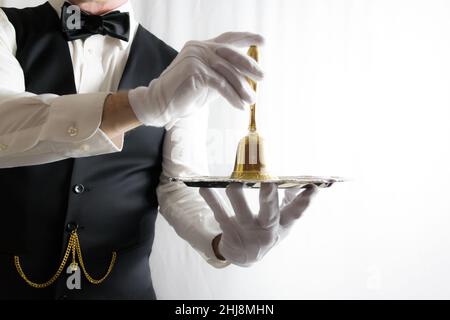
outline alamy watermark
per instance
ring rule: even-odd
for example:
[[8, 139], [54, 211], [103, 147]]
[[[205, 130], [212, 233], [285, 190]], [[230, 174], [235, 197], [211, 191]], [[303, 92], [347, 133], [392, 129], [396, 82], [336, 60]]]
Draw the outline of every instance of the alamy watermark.
[[80, 7], [73, 5], [66, 7], [66, 12], [68, 15], [67, 22], [66, 20], [66, 25], [69, 30], [80, 30], [81, 28], [81, 11]]
[[66, 273], [69, 275], [66, 281], [66, 285], [69, 290], [80, 290], [82, 289], [81, 284], [81, 271], [79, 266], [75, 267], [71, 263], [67, 269], [66, 268]]

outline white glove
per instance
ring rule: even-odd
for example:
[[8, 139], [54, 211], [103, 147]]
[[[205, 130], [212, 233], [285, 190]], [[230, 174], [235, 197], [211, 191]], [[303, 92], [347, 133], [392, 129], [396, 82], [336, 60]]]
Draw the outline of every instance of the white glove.
[[242, 53], [235, 50], [240, 47], [248, 47], [252, 45], [262, 45], [264, 41], [262, 36], [250, 33], [231, 32], [207, 41], [189, 41], [184, 47], [168, 68], [163, 72], [159, 78], [152, 81], [148, 87], [140, 87], [129, 92], [129, 100], [134, 112], [142, 124], [154, 126], [164, 126], [176, 120], [190, 115], [197, 109], [202, 107], [220, 94], [232, 105], [242, 110], [246, 104], [251, 104], [255, 102], [255, 93], [246, 80], [246, 76], [256, 81], [263, 79], [263, 72], [254, 60]]
[[227, 207], [217, 192], [213, 189], [201, 188], [200, 193], [212, 210], [223, 232], [218, 247], [220, 253], [227, 261], [238, 266], [247, 267], [263, 258], [267, 252], [286, 236], [289, 230], [308, 207], [313, 196], [318, 192], [318, 187], [311, 185], [298, 195], [298, 190], [287, 190], [281, 209], [279, 205], [277, 184], [262, 184], [260, 191], [260, 208], [258, 216], [254, 216], [248, 205], [244, 195], [242, 185], [238, 184], [229, 185], [226, 192], [236, 215], [231, 216]]

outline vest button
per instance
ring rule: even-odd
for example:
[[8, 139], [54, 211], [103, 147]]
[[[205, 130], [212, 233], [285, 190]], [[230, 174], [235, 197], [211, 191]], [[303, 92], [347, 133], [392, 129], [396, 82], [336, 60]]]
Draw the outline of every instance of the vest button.
[[81, 194], [85, 191], [85, 187], [81, 184], [78, 184], [74, 186], [73, 189], [74, 193], [77, 194]]
[[66, 227], [66, 231], [68, 232], [72, 232], [77, 230], [78, 229], [78, 225], [74, 222], [71, 222], [67, 224]]

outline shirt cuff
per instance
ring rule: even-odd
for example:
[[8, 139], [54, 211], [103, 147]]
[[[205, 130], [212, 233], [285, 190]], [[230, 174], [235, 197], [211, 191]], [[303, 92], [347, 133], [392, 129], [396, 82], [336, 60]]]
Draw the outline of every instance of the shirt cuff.
[[69, 95], [59, 97], [53, 100], [50, 106], [49, 117], [41, 133], [40, 140], [50, 142], [54, 152], [67, 157], [77, 158], [118, 152], [122, 151], [124, 142], [124, 135], [112, 140], [100, 129], [103, 115], [104, 102], [109, 93], [95, 93], [93, 94]]
[[54, 99], [49, 108], [49, 115], [40, 137], [40, 141], [47, 141], [67, 143], [78, 143], [89, 139], [96, 134], [102, 122], [103, 110], [105, 100], [109, 93], [95, 93], [91, 94], [65, 95]]

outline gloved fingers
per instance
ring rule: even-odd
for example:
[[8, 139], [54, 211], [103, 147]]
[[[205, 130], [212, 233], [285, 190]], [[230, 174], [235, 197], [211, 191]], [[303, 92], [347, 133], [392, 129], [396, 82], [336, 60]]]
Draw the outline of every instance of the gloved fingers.
[[212, 189], [206, 188], [200, 188], [199, 192], [200, 194], [209, 206], [213, 212], [216, 220], [224, 231], [229, 228], [231, 223], [230, 218], [228, 214], [228, 211], [224, 202], [218, 192]]
[[222, 75], [215, 71], [216, 70], [211, 69], [211, 73], [214, 73], [208, 75], [206, 81], [207, 81], [207, 85], [215, 90], [231, 104], [234, 108], [241, 110], [245, 110], [246, 103], [241, 98], [234, 88], [231, 85]]
[[312, 199], [318, 192], [318, 187], [314, 185], [310, 185], [293, 200], [284, 207], [281, 211], [280, 221], [280, 225], [284, 226], [284, 227], [288, 226], [301, 217], [303, 213], [308, 207]]
[[257, 81], [261, 81], [264, 77], [264, 73], [258, 63], [250, 57], [239, 52], [227, 46], [223, 46], [216, 49], [216, 54], [227, 61], [246, 76], [252, 79]]
[[226, 193], [230, 201], [236, 215], [236, 219], [240, 224], [245, 225], [250, 225], [254, 224], [254, 218], [250, 208], [248, 204], [244, 194], [243, 187], [241, 184], [234, 183], [229, 185], [226, 190]]
[[218, 43], [226, 44], [234, 46], [243, 48], [244, 47], [248, 47], [253, 45], [260, 46], [264, 45], [265, 40], [264, 37], [258, 34], [247, 32], [227, 32], [211, 40], [209, 40]]
[[250, 86], [248, 82], [242, 75], [242, 74], [227, 62], [225, 61], [219, 61], [211, 66], [214, 70], [225, 78], [234, 89], [241, 99], [249, 104], [252, 104], [256, 102], [256, 94]]
[[304, 189], [301, 187], [296, 187], [294, 188], [286, 189], [284, 193], [284, 197], [282, 203], [281, 208], [285, 207], [287, 205], [295, 199]]
[[259, 199], [260, 205], [260, 209], [258, 219], [260, 226], [266, 229], [273, 227], [278, 225], [280, 220], [279, 202], [278, 193], [278, 186], [273, 183], [262, 183], [261, 185]]

